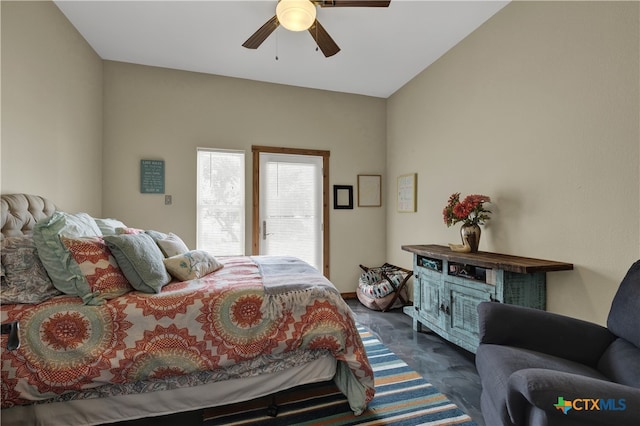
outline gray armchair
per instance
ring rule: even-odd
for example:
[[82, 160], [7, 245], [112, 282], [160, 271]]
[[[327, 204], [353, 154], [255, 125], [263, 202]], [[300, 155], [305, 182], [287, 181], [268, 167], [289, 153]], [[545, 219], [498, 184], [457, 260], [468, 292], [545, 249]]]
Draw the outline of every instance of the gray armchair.
[[608, 425], [640, 426], [640, 260], [628, 270], [613, 300], [606, 328], [596, 324], [544, 311], [492, 302], [483, 302], [478, 307], [480, 330], [480, 343], [476, 355], [476, 364], [482, 383], [481, 407], [487, 426], [510, 425]]

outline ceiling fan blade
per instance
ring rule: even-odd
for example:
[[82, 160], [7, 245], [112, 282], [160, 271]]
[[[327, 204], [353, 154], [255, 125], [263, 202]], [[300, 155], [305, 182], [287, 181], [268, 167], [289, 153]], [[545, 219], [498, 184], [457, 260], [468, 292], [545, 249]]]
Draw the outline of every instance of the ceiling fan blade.
[[275, 15], [263, 25], [252, 35], [242, 44], [242, 46], [251, 49], [257, 49], [279, 25], [279, 22], [276, 15]]
[[341, 50], [321, 24], [316, 19], [314, 23], [308, 30], [308, 31], [312, 36], [316, 42], [316, 43], [326, 57], [329, 57], [334, 55]]
[[391, 0], [320, 0], [314, 2], [322, 7], [388, 7]]

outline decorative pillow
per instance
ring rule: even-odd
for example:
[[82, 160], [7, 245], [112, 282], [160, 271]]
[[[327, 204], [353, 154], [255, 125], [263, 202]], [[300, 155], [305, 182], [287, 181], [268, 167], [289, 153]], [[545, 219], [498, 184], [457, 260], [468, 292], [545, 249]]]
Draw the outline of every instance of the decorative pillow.
[[39, 258], [33, 238], [26, 236], [19, 237], [7, 237], [2, 242], [0, 253], [3, 273], [2, 282], [2, 291], [0, 295], [0, 303], [39, 303], [62, 293], [54, 287], [46, 271]]
[[114, 235], [131, 234], [137, 234], [145, 232], [144, 230], [137, 228], [123, 227], [119, 227], [114, 231], [116, 231]]
[[126, 234], [110, 236], [104, 236], [104, 240], [111, 251], [123, 273], [131, 285], [137, 290], [148, 293], [159, 293], [162, 287], [171, 281], [171, 277], [165, 267], [163, 262], [164, 256], [157, 245], [150, 236], [145, 233], [140, 233], [136, 234]]
[[95, 221], [102, 233], [102, 235], [117, 235], [117, 228], [126, 228], [126, 225], [122, 222], [116, 219], [107, 218], [105, 219], [98, 218], [94, 218]]
[[145, 232], [152, 237], [153, 240], [157, 242], [159, 240], [164, 239], [168, 237], [168, 234], [161, 232], [153, 230], [147, 230], [143, 232]]
[[133, 289], [120, 269], [115, 259], [101, 237], [94, 237], [74, 238], [61, 237], [62, 242], [69, 251], [74, 260], [78, 263], [79, 268], [87, 281], [89, 288], [96, 298], [107, 300], [123, 295]]
[[35, 224], [33, 231], [33, 237], [39, 257], [55, 287], [64, 293], [82, 297], [85, 303], [90, 303], [91, 295], [87, 283], [78, 266], [60, 240], [60, 236], [72, 237], [98, 236], [103, 235], [93, 218], [85, 213], [72, 214], [56, 211], [53, 215]]
[[223, 264], [219, 263], [212, 255], [205, 251], [201, 250], [193, 250], [185, 253], [167, 258], [163, 261], [170, 274], [181, 281], [185, 281], [202, 277], [208, 274], [216, 271], [222, 268]]
[[167, 258], [183, 254], [189, 251], [189, 249], [180, 237], [173, 233], [169, 233], [167, 237], [162, 239], [157, 239], [156, 242], [165, 256]]

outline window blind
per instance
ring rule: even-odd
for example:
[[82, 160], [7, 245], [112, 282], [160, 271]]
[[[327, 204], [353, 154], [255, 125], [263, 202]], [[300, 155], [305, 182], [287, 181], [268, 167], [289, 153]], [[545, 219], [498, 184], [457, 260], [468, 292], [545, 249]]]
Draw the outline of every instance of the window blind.
[[197, 248], [210, 252], [215, 255], [222, 256], [244, 255], [245, 251], [245, 153], [241, 151], [206, 149], [199, 148], [197, 154]]

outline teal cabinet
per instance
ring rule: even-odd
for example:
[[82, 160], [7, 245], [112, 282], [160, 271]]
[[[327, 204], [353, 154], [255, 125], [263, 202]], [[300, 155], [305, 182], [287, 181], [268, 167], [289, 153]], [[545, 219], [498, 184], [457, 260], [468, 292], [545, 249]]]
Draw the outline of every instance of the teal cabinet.
[[468, 253], [459, 253], [451, 251], [448, 247], [436, 245], [405, 245], [402, 249], [413, 253], [414, 289], [413, 306], [406, 306], [403, 311], [412, 317], [414, 329], [419, 331], [426, 328], [468, 351], [475, 352], [479, 342], [477, 304], [483, 301], [490, 301], [520, 305], [540, 309], [546, 309], [546, 272], [573, 269], [573, 265], [568, 263], [521, 257], [488, 252]]

